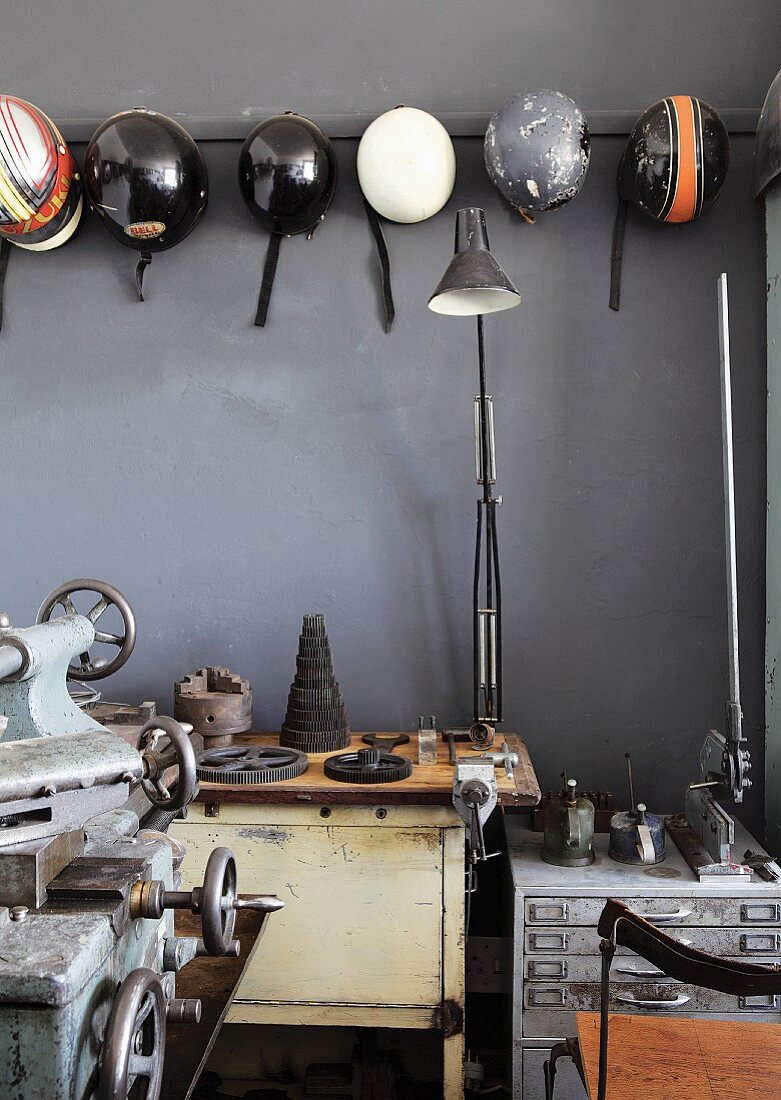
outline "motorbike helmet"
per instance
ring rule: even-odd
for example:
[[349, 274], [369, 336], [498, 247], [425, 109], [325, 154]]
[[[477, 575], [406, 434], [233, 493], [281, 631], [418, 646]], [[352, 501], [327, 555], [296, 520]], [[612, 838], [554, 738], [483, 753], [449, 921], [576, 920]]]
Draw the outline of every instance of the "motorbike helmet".
[[696, 219], [713, 205], [723, 184], [729, 164], [729, 138], [723, 122], [715, 110], [703, 101], [688, 95], [675, 95], [653, 104], [638, 119], [630, 135], [619, 165], [617, 181], [619, 204], [615, 222], [611, 268], [610, 308], [618, 311], [620, 300], [620, 279], [627, 208], [630, 202], [658, 222], [685, 223]]
[[12, 243], [22, 248], [38, 251], [50, 250], [64, 244], [75, 232], [83, 212], [83, 199], [80, 175], [73, 157], [57, 128], [50, 118], [34, 105], [14, 96], [0, 95], [0, 327], [2, 323], [2, 289]]
[[572, 99], [559, 91], [545, 89], [516, 94], [507, 100], [491, 118], [484, 139], [484, 159], [489, 176], [504, 198], [529, 222], [534, 222], [535, 214], [557, 208], [575, 197], [583, 184], [590, 160], [590, 135], [585, 115]]
[[305, 233], [310, 239], [327, 213], [335, 190], [337, 175], [336, 158], [329, 138], [314, 122], [292, 111], [266, 119], [255, 127], [244, 142], [239, 156], [238, 171], [239, 186], [245, 202], [254, 218], [271, 233], [265, 263], [255, 322], [260, 327], [265, 325], [282, 237]]
[[357, 173], [370, 226], [376, 242], [381, 268], [381, 284], [386, 332], [390, 331], [395, 313], [390, 282], [390, 262], [380, 218], [407, 224], [426, 220], [441, 210], [453, 193], [456, 171], [456, 157], [452, 140], [443, 125], [432, 115], [416, 108], [398, 106], [373, 120], [362, 136], [357, 151]]
[[139, 297], [143, 301], [143, 276], [153, 254], [171, 248], [185, 238], [200, 220], [206, 208], [208, 197], [208, 178], [203, 158], [195, 142], [185, 129], [172, 119], [144, 107], [139, 107], [115, 115], [103, 122], [94, 133], [87, 149], [84, 168], [85, 186], [90, 205], [114, 238], [142, 253], [136, 268], [136, 281]]
[[768, 90], [757, 127], [754, 151], [754, 194], [756, 198], [781, 175], [781, 73], [779, 71]]

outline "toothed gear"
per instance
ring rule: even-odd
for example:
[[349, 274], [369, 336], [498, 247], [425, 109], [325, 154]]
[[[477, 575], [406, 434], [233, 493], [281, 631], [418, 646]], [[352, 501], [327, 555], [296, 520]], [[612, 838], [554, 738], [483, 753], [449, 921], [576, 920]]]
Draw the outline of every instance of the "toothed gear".
[[290, 687], [285, 718], [281, 728], [280, 745], [311, 753], [327, 753], [350, 746], [350, 730], [340, 686], [335, 679], [331, 652], [323, 614], [304, 615], [298, 646], [295, 677]]
[[198, 755], [196, 771], [199, 781], [229, 785], [259, 785], [278, 782], [297, 777], [305, 772], [309, 763], [305, 754], [292, 748], [281, 748], [259, 745], [235, 746], [205, 751]]
[[339, 731], [319, 732], [305, 732], [289, 729], [283, 725], [280, 737], [280, 744], [308, 754], [319, 754], [326, 753], [349, 747], [351, 739], [349, 727]]
[[326, 777], [341, 782], [368, 784], [375, 784], [396, 782], [408, 778], [412, 773], [412, 763], [409, 758], [387, 753], [371, 748], [366, 748], [328, 758], [323, 765]]

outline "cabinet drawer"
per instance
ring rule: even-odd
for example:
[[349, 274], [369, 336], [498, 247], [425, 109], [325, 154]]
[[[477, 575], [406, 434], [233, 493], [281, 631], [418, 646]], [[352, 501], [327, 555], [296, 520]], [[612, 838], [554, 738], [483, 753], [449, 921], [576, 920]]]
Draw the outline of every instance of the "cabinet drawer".
[[[621, 899], [637, 912], [665, 928], [687, 926], [737, 927], [741, 928], [781, 926], [781, 896], [774, 896], [767, 899], [754, 897], [693, 897], [642, 898], [626, 897]], [[529, 897], [524, 900], [524, 921], [531, 930], [536, 926], [561, 927], [589, 926], [595, 929], [605, 903], [604, 897]]]
[[[665, 928], [666, 933], [680, 942], [722, 957], [737, 957], [756, 956], [759, 960], [767, 962], [762, 956], [781, 956], [781, 927], [745, 926], [741, 928], [694, 927], [677, 927], [673, 925]], [[534, 927], [524, 930], [524, 954], [534, 957], [541, 955], [592, 955], [599, 958], [599, 936], [595, 927]], [[627, 948], [618, 948], [617, 955], [629, 953]]]
[[[515, 1035], [516, 1047], [520, 1039], [540, 1037], [562, 1039], [568, 1036], [577, 1035], [576, 1009], [571, 1008], [563, 1009], [536, 1009], [524, 1012], [522, 1022], [523, 1036]], [[735, 1012], [723, 1011], [703, 1013], [692, 1010], [687, 1011], [687, 1006], [679, 1011], [683, 1016], [733, 1022], [781, 1023], [781, 1012], [756, 1009]], [[544, 1093], [544, 1087], [539, 1095], [532, 1093], [533, 1100], [542, 1100]], [[661, 1015], [670, 1016], [675, 1013], [669, 1012]], [[558, 1085], [555, 1098], [558, 1100]], [[596, 1006], [593, 1011], [599, 1011]], [[580, 1100], [584, 1100], [583, 1093]]]
[[[627, 989], [618, 982], [611, 982], [610, 1011], [626, 1014], [657, 1012], [674, 1015], [707, 1014], [721, 1012], [749, 1015], [757, 1012], [776, 1013], [776, 1019], [781, 1021], [781, 996], [740, 998], [715, 991], [667, 980], [635, 982]], [[527, 982], [524, 986], [524, 1022], [533, 1020], [533, 1012], [543, 1010], [547, 1015], [552, 1011], [600, 1011], [600, 986], [595, 982], [544, 982]]]
[[[601, 959], [591, 955], [537, 955], [525, 958], [524, 977], [527, 982], [541, 982], [549, 985], [553, 982], [600, 983]], [[629, 952], [616, 956], [611, 967], [611, 984], [635, 985], [639, 982], [670, 983], [674, 981], [640, 956]], [[780, 965], [781, 961], [778, 957], [745, 957], [737, 961], [755, 963], [762, 965]]]

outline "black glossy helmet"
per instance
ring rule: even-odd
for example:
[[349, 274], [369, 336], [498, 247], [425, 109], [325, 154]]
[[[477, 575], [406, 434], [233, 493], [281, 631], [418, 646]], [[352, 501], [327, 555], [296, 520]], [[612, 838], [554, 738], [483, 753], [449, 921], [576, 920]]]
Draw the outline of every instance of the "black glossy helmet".
[[781, 73], [779, 71], [768, 90], [757, 127], [754, 151], [754, 194], [756, 198], [781, 175]]
[[670, 223], [685, 223], [696, 219], [713, 205], [723, 184], [729, 164], [729, 140], [726, 128], [717, 112], [703, 101], [688, 95], [675, 95], [653, 104], [640, 116], [631, 132], [618, 169], [619, 206], [615, 224], [612, 261], [610, 307], [618, 311], [620, 296], [620, 277], [627, 206], [630, 202], [655, 220]]
[[505, 199], [520, 212], [526, 221], [533, 222], [535, 214], [557, 208], [575, 197], [583, 184], [590, 160], [590, 137], [586, 119], [582, 111], [572, 99], [559, 91], [543, 89], [518, 94], [507, 100], [491, 118], [484, 139], [484, 157], [488, 174]]
[[139, 295], [143, 301], [142, 285], [144, 270], [151, 261], [151, 254], [171, 248], [187, 236], [204, 214], [208, 197], [208, 178], [203, 158], [193, 138], [174, 120], [145, 108], [136, 108], [113, 116], [101, 124], [92, 137], [85, 156], [84, 183], [90, 205], [111, 234], [120, 241], [142, 253], [135, 272]]
[[313, 121], [292, 112], [267, 118], [252, 130], [241, 149], [238, 166], [239, 187], [249, 210], [258, 222], [271, 232], [255, 323], [258, 327], [265, 324], [282, 236], [306, 233], [311, 237], [327, 212], [334, 193], [337, 175], [337, 163], [330, 140]]

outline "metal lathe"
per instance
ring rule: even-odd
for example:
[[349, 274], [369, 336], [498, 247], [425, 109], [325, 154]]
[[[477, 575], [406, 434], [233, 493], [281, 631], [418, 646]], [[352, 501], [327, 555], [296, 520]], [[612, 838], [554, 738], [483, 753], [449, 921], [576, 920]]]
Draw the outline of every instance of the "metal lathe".
[[[127, 661], [135, 641], [135, 620], [129, 604], [115, 588], [97, 580], [77, 580], [61, 586], [43, 602], [36, 624], [19, 630], [0, 618], [0, 1094], [4, 1100], [109, 1100], [130, 1097], [158, 1100], [165, 1068], [166, 1026], [199, 1025], [201, 1001], [176, 997], [177, 972], [198, 956], [237, 957], [240, 947], [233, 935], [238, 909], [253, 910], [261, 922], [283, 903], [273, 895], [239, 895], [235, 860], [227, 847], [214, 850], [201, 885], [189, 891], [178, 890], [182, 848], [164, 831], [197, 792], [194, 752], [185, 729], [171, 718], [152, 716], [140, 729], [138, 738], [126, 738], [94, 719], [68, 688], [68, 681], [85, 683], [110, 674]], [[200, 935], [176, 936], [173, 910], [184, 910], [200, 918]], [[108, 663], [90, 654], [96, 642], [118, 650]], [[74, 598], [91, 592], [96, 603], [84, 614], [77, 613]], [[99, 620], [107, 614], [122, 622], [117, 634], [101, 630]], [[193, 1089], [183, 1082], [182, 1098]]]

